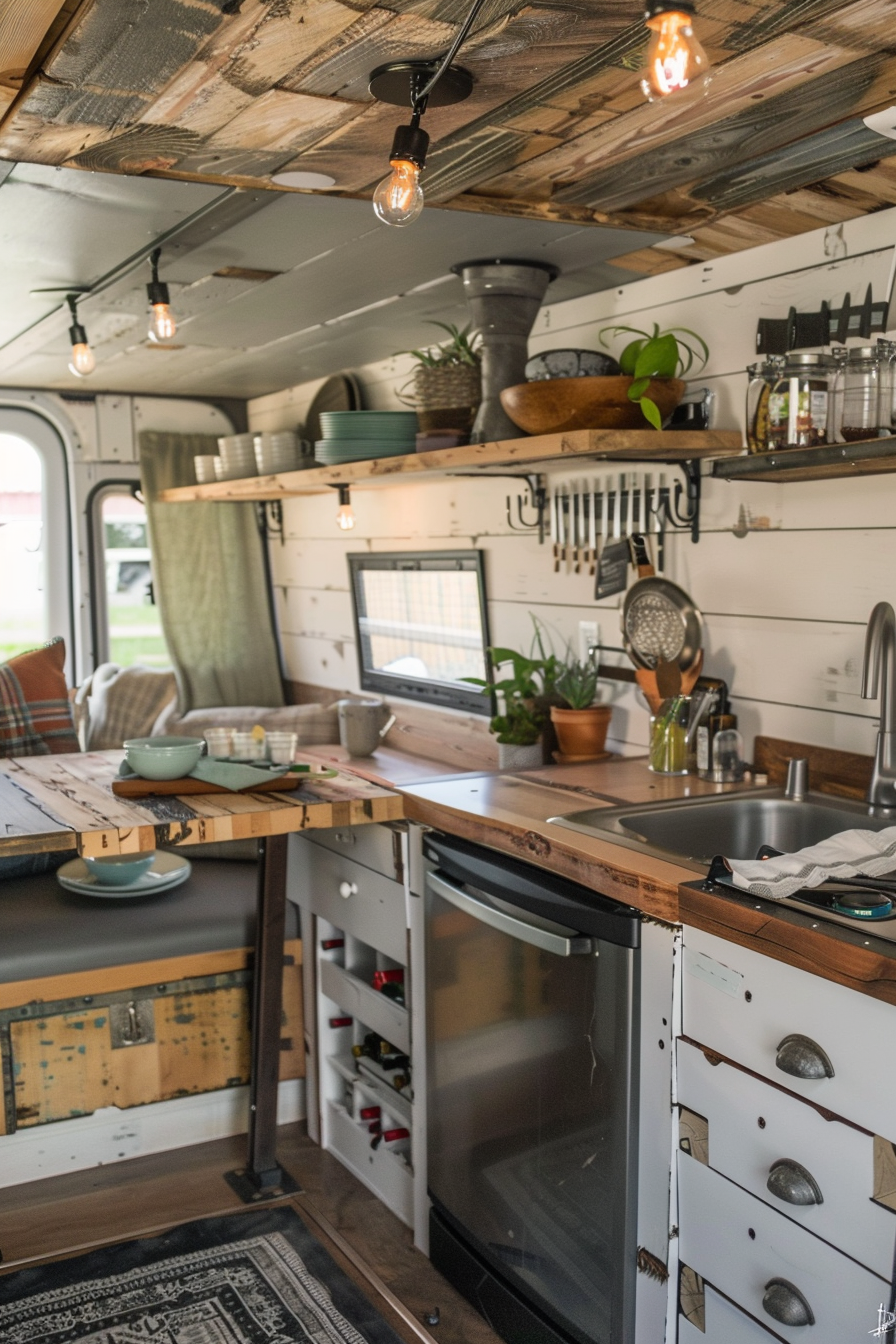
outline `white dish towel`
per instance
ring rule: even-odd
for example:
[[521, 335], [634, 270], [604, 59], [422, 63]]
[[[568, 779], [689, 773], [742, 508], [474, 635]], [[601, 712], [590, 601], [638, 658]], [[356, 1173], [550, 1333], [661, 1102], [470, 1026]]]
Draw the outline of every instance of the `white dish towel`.
[[732, 873], [733, 885], [754, 895], [770, 899], [783, 899], [802, 889], [817, 887], [830, 878], [841, 881], [858, 875], [879, 877], [896, 869], [896, 825], [879, 831], [856, 829], [845, 831], [817, 844], [788, 855], [758, 861], [724, 860]]

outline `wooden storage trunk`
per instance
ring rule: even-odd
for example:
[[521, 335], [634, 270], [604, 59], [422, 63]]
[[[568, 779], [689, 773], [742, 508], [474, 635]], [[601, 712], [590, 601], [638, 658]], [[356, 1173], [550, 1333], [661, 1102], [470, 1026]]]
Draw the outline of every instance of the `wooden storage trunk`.
[[[0, 1027], [4, 1104], [0, 1118], [0, 1133], [88, 1114], [107, 1106], [124, 1108], [246, 1084], [249, 1080], [251, 976], [248, 948], [208, 952], [0, 984]], [[298, 938], [285, 943], [281, 1079], [304, 1077], [301, 971], [302, 943]]]

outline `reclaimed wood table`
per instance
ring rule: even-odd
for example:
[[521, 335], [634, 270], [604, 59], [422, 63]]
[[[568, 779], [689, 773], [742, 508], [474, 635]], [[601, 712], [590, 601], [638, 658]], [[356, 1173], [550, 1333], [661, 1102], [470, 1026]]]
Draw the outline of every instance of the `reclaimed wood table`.
[[248, 1153], [246, 1167], [225, 1174], [227, 1181], [247, 1203], [277, 1197], [298, 1188], [276, 1157], [276, 1121], [279, 1072], [283, 951], [285, 928], [288, 835], [309, 829], [365, 824], [402, 819], [404, 806], [398, 794], [341, 770], [334, 778], [306, 780], [292, 792], [152, 796], [138, 800], [117, 798], [111, 788], [124, 753], [119, 751], [8, 759], [0, 761], [0, 857], [74, 850], [85, 856], [139, 852], [165, 847], [249, 839], [258, 841], [259, 867], [254, 967]]

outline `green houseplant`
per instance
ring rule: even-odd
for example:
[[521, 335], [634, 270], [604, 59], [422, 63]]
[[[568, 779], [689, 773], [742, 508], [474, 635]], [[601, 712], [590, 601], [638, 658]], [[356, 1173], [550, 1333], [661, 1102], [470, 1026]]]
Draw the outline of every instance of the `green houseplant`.
[[601, 344], [608, 346], [608, 338], [626, 334], [635, 338], [627, 343], [618, 358], [622, 373], [633, 379], [627, 393], [629, 400], [638, 404], [646, 420], [656, 429], [661, 429], [663, 417], [652, 395], [651, 380], [677, 380], [687, 375], [696, 364], [695, 372], [699, 372], [708, 363], [709, 351], [706, 341], [689, 329], [678, 327], [663, 330], [655, 323], [651, 333], [624, 324], [603, 328], [599, 334]]
[[607, 733], [611, 715], [611, 707], [596, 703], [598, 686], [598, 668], [591, 660], [584, 662], [569, 655], [556, 680], [556, 693], [563, 703], [550, 705], [550, 716], [557, 735], [560, 752], [569, 758], [594, 758], [604, 754]]
[[[490, 730], [496, 735], [499, 747], [499, 764], [503, 767], [513, 766], [519, 768], [541, 764], [543, 760], [542, 734], [550, 719], [551, 704], [558, 698], [557, 681], [565, 666], [551, 648], [545, 630], [533, 615], [534, 633], [531, 651], [528, 655], [505, 647], [490, 647], [488, 652], [493, 674], [487, 679], [468, 677], [464, 681], [479, 687], [484, 694], [499, 695], [503, 708], [490, 719]], [[504, 668], [509, 669], [502, 675], [494, 675]]]
[[411, 356], [416, 364], [411, 380], [414, 391], [409, 395], [403, 388], [401, 399], [417, 409], [420, 430], [453, 429], [468, 434], [481, 398], [481, 362], [477, 333], [472, 333], [469, 325], [462, 329], [453, 324], [434, 322], [430, 324], [448, 333], [448, 339], [434, 346], [402, 352]]

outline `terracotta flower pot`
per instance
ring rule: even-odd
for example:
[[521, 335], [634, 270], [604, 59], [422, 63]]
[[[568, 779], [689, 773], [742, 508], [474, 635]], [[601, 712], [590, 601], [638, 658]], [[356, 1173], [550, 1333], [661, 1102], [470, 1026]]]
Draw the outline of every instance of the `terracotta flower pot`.
[[577, 710], [552, 706], [550, 713], [557, 735], [560, 752], [566, 756], [599, 756], [604, 752], [611, 715], [611, 707], [606, 705], [594, 705], [587, 709]]
[[[629, 400], [627, 394], [633, 379], [621, 375], [543, 380], [514, 385], [501, 392], [501, 403], [511, 421], [528, 434], [538, 435], [567, 432], [582, 429], [651, 429], [638, 404]], [[686, 385], [679, 379], [652, 379], [646, 393], [656, 404], [664, 421], [683, 398]]]

